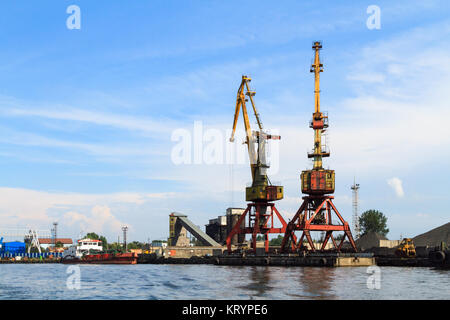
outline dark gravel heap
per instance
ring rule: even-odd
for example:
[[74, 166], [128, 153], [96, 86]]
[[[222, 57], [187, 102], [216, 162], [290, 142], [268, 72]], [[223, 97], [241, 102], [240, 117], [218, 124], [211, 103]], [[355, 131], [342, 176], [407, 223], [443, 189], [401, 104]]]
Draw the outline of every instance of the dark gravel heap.
[[437, 246], [443, 241], [448, 245], [450, 245], [450, 222], [446, 224], [419, 235], [413, 238], [413, 241], [416, 247], [419, 246], [428, 246], [432, 247]]
[[387, 240], [387, 238], [377, 233], [373, 232], [370, 232], [362, 236], [357, 240], [355, 242], [358, 249], [363, 251], [364, 250], [369, 249], [375, 247], [379, 247], [379, 240]]

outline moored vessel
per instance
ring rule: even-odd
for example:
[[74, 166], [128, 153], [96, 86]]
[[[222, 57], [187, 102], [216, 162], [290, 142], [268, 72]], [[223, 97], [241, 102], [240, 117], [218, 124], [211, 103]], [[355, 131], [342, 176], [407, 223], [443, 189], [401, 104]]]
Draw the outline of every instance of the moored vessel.
[[136, 253], [129, 252], [125, 253], [104, 253], [103, 249], [101, 240], [86, 239], [78, 240], [77, 245], [71, 247], [64, 251], [61, 262], [65, 264], [136, 264], [138, 258]]
[[137, 255], [134, 253], [102, 253], [100, 254], [91, 254], [85, 255], [81, 257], [70, 256], [68, 255], [62, 258], [61, 262], [64, 264], [137, 264]]

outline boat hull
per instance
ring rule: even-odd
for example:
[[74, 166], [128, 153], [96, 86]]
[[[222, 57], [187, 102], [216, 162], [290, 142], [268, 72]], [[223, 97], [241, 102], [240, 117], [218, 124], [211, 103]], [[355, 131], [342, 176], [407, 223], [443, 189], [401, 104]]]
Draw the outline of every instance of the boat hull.
[[87, 255], [81, 258], [66, 258], [61, 261], [64, 264], [137, 264], [137, 255], [133, 253], [124, 253], [122, 254], [103, 254]]

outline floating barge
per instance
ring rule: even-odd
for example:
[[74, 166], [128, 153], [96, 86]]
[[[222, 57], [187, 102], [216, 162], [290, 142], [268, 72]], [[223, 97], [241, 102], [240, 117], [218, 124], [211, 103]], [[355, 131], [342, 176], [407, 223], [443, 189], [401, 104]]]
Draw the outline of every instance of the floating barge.
[[69, 257], [63, 258], [61, 262], [64, 264], [136, 264], [138, 256], [134, 253], [117, 253], [115, 254], [96, 254], [86, 255], [81, 258]]
[[310, 253], [304, 256], [291, 254], [256, 256], [251, 255], [243, 256], [224, 255], [216, 257], [215, 264], [220, 265], [231, 265], [272, 266], [303, 266], [326, 267], [344, 267], [348, 266], [352, 267], [361, 266], [368, 266], [375, 265], [375, 259], [372, 254], [368, 253]]
[[366, 266], [375, 265], [376, 261], [372, 253], [311, 253], [303, 256], [293, 254], [261, 255], [224, 255], [205, 257], [177, 258], [170, 258], [156, 257], [156, 255], [140, 256], [137, 263], [150, 264], [204, 264], [246, 266], [304, 266], [325, 267]]
[[376, 260], [376, 265], [379, 266], [383, 266], [406, 267], [432, 267], [434, 266], [431, 260], [427, 258], [415, 257], [417, 258], [403, 258], [391, 256], [380, 256], [375, 258]]
[[[325, 254], [316, 254], [312, 256], [302, 257], [298, 255], [274, 255], [260, 256], [248, 255], [244, 257], [236, 255], [206, 256], [193, 256], [189, 258], [170, 258], [158, 257], [153, 254], [142, 254], [138, 255], [137, 259], [132, 259], [131, 264], [198, 264], [248, 266], [299, 266], [322, 267], [368, 266], [375, 265], [382, 267], [390, 266], [393, 267], [417, 267], [450, 269], [450, 264], [438, 264], [425, 257], [407, 258], [402, 258], [391, 256], [371, 256], [366, 253], [348, 254], [340, 254], [340, 256]], [[28, 259], [16, 260], [12, 259], [0, 259], [0, 264], [33, 264], [64, 263], [61, 258], [47, 259]], [[109, 261], [103, 261], [101, 262], [97, 259], [83, 263], [96, 264], [130, 264], [130, 261], [120, 263]], [[79, 262], [68, 262], [71, 263], [81, 263]]]

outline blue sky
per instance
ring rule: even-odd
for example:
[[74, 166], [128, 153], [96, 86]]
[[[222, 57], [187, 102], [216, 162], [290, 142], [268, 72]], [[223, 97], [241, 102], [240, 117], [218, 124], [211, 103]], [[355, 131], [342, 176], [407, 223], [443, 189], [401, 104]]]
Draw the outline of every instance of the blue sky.
[[[168, 233], [168, 214], [172, 211], [185, 212], [197, 225], [203, 225], [230, 206], [245, 206], [244, 189], [251, 176], [247, 165], [176, 165], [171, 161], [172, 133], [177, 129], [193, 130], [194, 121], [201, 121], [204, 127], [225, 131], [231, 128], [237, 87], [243, 74], [251, 76], [257, 104], [265, 126], [279, 131], [282, 137], [279, 143], [279, 168], [270, 178], [285, 185], [285, 199], [276, 204], [286, 218], [293, 216], [301, 201], [299, 173], [310, 165], [305, 152], [312, 147], [313, 133], [307, 126], [313, 109], [313, 76], [308, 72], [312, 57], [311, 41], [322, 40], [325, 69], [321, 81], [321, 105], [330, 115], [329, 144], [332, 156], [324, 164], [336, 170], [336, 205], [347, 220], [351, 221], [351, 185], [355, 175], [360, 185], [360, 211], [377, 208], [387, 215], [391, 238], [416, 235], [450, 221], [445, 202], [448, 198], [450, 175], [446, 169], [450, 153], [449, 105], [450, 61], [450, 9], [447, 1], [324, 1], [318, 2], [282, 1], [135, 1], [126, 3], [117, 1], [23, 1], [0, 4], [0, 161], [1, 179], [0, 216], [3, 226], [49, 228], [54, 220], [60, 221], [60, 232], [75, 238], [80, 232], [95, 231], [115, 240], [123, 223], [130, 226], [130, 239], [137, 240], [165, 238]], [[81, 30], [70, 30], [66, 28], [67, 6], [77, 4], [81, 10]], [[381, 30], [369, 30], [366, 25], [368, 5], [378, 5], [381, 10]], [[387, 182], [394, 178], [401, 182], [402, 194]]]

